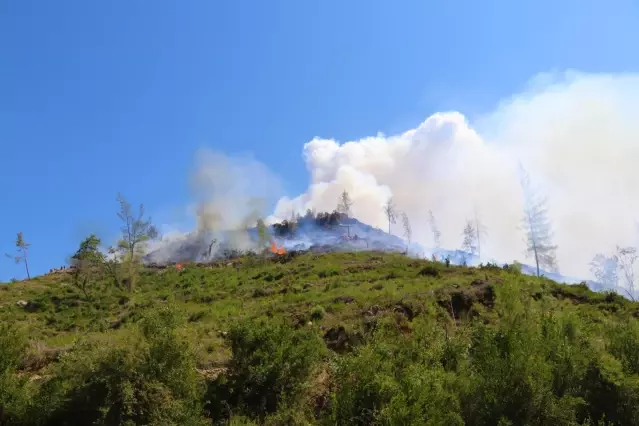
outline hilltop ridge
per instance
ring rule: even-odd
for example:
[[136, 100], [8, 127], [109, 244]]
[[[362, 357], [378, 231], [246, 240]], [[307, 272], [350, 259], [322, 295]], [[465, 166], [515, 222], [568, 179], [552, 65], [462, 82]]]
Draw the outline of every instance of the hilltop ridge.
[[[404, 239], [386, 231], [364, 223], [357, 219], [336, 212], [315, 214], [309, 213], [290, 221], [286, 220], [268, 227], [268, 240], [289, 251], [338, 252], [378, 251], [400, 253], [405, 253], [414, 258], [447, 260], [454, 265], [477, 266], [490, 263], [502, 266], [510, 263], [514, 260], [497, 259], [490, 257], [480, 257], [464, 250], [427, 247], [417, 243], [409, 243]], [[259, 246], [260, 235], [256, 226], [245, 229], [245, 235], [241, 231], [229, 232], [193, 232], [162, 244], [160, 248], [151, 251], [143, 258], [147, 264], [168, 264], [189, 261], [204, 261], [235, 256]], [[599, 283], [582, 277], [573, 277], [554, 272], [545, 271], [542, 267], [541, 275], [558, 282], [572, 284], [585, 283], [593, 290], [606, 290]], [[530, 275], [536, 275], [536, 267], [521, 262], [521, 272]]]

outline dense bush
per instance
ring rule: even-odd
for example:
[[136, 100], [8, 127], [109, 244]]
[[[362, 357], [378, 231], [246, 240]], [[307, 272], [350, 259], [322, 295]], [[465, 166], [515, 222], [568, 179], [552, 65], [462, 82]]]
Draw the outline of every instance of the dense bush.
[[26, 342], [24, 336], [10, 325], [6, 324], [0, 324], [0, 425], [21, 424], [25, 414], [28, 400], [27, 391], [27, 382], [26, 378], [17, 374], [21, 360], [25, 352]]
[[[237, 407], [237, 411], [262, 419], [268, 414], [275, 413], [284, 403], [293, 407], [300, 402], [306, 385], [315, 366], [322, 356], [324, 349], [323, 344], [314, 333], [303, 330], [293, 330], [288, 325], [269, 322], [250, 321], [242, 323], [232, 328], [228, 335], [228, 341], [232, 354], [227, 375], [212, 383], [210, 394], [212, 412], [219, 417], [229, 416], [228, 407]], [[224, 406], [228, 410], [224, 414]]]
[[191, 425], [204, 424], [201, 408], [202, 385], [195, 369], [195, 359], [187, 343], [176, 335], [176, 316], [170, 309], [163, 309], [152, 313], [142, 321], [139, 333], [123, 342], [79, 344], [62, 359], [54, 378], [44, 384], [39, 397], [36, 401], [39, 423], [47, 425], [96, 424], [120, 425], [147, 424], [172, 424]]

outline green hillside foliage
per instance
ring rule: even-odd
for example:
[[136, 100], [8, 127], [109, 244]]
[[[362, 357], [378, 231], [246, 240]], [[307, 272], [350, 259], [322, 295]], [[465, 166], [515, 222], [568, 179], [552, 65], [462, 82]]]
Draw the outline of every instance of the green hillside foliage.
[[639, 425], [639, 305], [614, 294], [593, 293], [584, 285], [570, 286], [520, 274], [517, 269], [491, 265], [478, 268], [454, 267], [395, 254], [367, 253], [301, 254], [275, 257], [249, 256], [204, 266], [186, 264], [182, 270], [172, 267], [142, 270], [133, 289], [115, 285], [108, 274], [92, 273], [81, 275], [62, 272], [0, 286], [0, 425], [486, 425]]

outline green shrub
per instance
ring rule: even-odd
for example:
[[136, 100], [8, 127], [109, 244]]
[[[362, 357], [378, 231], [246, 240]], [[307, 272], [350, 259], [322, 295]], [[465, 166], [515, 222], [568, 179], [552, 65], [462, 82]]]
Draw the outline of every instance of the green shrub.
[[626, 324], [611, 327], [608, 333], [609, 339], [608, 347], [610, 352], [622, 363], [624, 370], [630, 374], [639, 374], [639, 323], [636, 321], [630, 321]]
[[311, 311], [311, 319], [316, 320], [320, 320], [324, 317], [326, 312], [324, 308], [320, 305], [316, 305]]
[[339, 268], [332, 266], [330, 266], [326, 268], [317, 272], [318, 277], [321, 278], [326, 278], [336, 276], [340, 274], [340, 272]]
[[439, 333], [427, 333], [419, 324], [417, 333], [425, 332], [417, 339], [408, 341], [402, 336], [379, 332], [370, 344], [362, 348], [356, 353], [342, 357], [337, 362], [334, 374], [336, 390], [332, 396], [330, 410], [323, 420], [325, 424], [356, 425], [382, 424], [386, 425], [403, 424], [462, 425], [459, 400], [455, 392], [455, 375], [445, 371], [440, 361], [442, 351], [443, 335]]
[[210, 396], [212, 414], [223, 417], [223, 406], [238, 407], [251, 417], [263, 419], [267, 414], [274, 413], [283, 402], [291, 406], [300, 401], [306, 384], [316, 364], [323, 355], [325, 347], [317, 336], [306, 330], [294, 330], [283, 324], [269, 322], [247, 321], [232, 328], [227, 336], [232, 353], [227, 377], [221, 378], [211, 385]]
[[8, 324], [0, 324], [0, 425], [23, 424], [25, 417], [28, 400], [27, 385], [27, 381], [26, 377], [20, 377], [17, 371], [26, 349], [26, 340], [23, 334]]
[[195, 369], [195, 360], [190, 346], [176, 335], [177, 320], [173, 312], [165, 308], [151, 313], [142, 320], [139, 334], [121, 344], [113, 343], [108, 345], [97, 343], [79, 344], [63, 358], [54, 378], [43, 386], [38, 404], [43, 424], [65, 425], [70, 424], [99, 424], [120, 425], [143, 424], [174, 424], [191, 425], [206, 424], [201, 416], [202, 384]]

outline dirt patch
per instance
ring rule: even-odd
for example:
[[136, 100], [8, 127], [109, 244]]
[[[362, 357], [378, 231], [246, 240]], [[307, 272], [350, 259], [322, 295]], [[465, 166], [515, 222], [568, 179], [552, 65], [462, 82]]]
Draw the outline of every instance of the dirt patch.
[[354, 266], [350, 266], [345, 269], [345, 272], [351, 274], [363, 272], [373, 270], [377, 268], [373, 265], [367, 264], [359, 264], [361, 265]]
[[362, 312], [363, 317], [364, 316], [375, 316], [382, 312], [382, 308], [378, 305], [374, 305], [367, 309]]
[[568, 299], [575, 304], [583, 304], [590, 303], [590, 299], [587, 295], [583, 294], [579, 294], [572, 292], [560, 287], [556, 287], [551, 290], [551, 294], [556, 298], [560, 300]]
[[418, 275], [420, 276], [427, 277], [434, 277], [436, 278], [440, 276], [440, 273], [438, 268], [432, 265], [427, 265], [419, 271]]
[[364, 338], [358, 333], [349, 332], [342, 326], [337, 327], [333, 327], [326, 331], [323, 337], [328, 348], [338, 353], [343, 353], [352, 350], [352, 348], [362, 343]]
[[340, 296], [333, 299], [333, 303], [337, 303], [341, 302], [347, 304], [353, 303], [355, 300], [355, 298], [351, 296]]
[[215, 380], [222, 374], [224, 374], [229, 370], [225, 367], [215, 367], [217, 368], [197, 369], [196, 367], [196, 371], [202, 376], [211, 381]]
[[69, 348], [52, 348], [48, 347], [41, 342], [31, 342], [26, 354], [21, 363], [20, 368], [22, 371], [33, 372], [38, 371], [50, 364], [58, 361], [63, 352]]
[[413, 307], [403, 302], [398, 303], [395, 307], [394, 305], [393, 312], [397, 314], [402, 315], [409, 321], [412, 321], [417, 314], [413, 308]]
[[440, 291], [438, 297], [438, 304], [447, 310], [451, 316], [457, 319], [468, 315], [473, 316], [476, 312], [473, 308], [473, 304], [480, 304], [489, 308], [493, 308], [495, 299], [494, 283], [487, 280], [476, 280], [471, 283], [470, 287], [458, 288]]
[[289, 251], [284, 254], [279, 254], [272, 257], [272, 261], [275, 263], [285, 264], [290, 262], [298, 256], [305, 253], [306, 252], [302, 251], [292, 250], [294, 251]]

